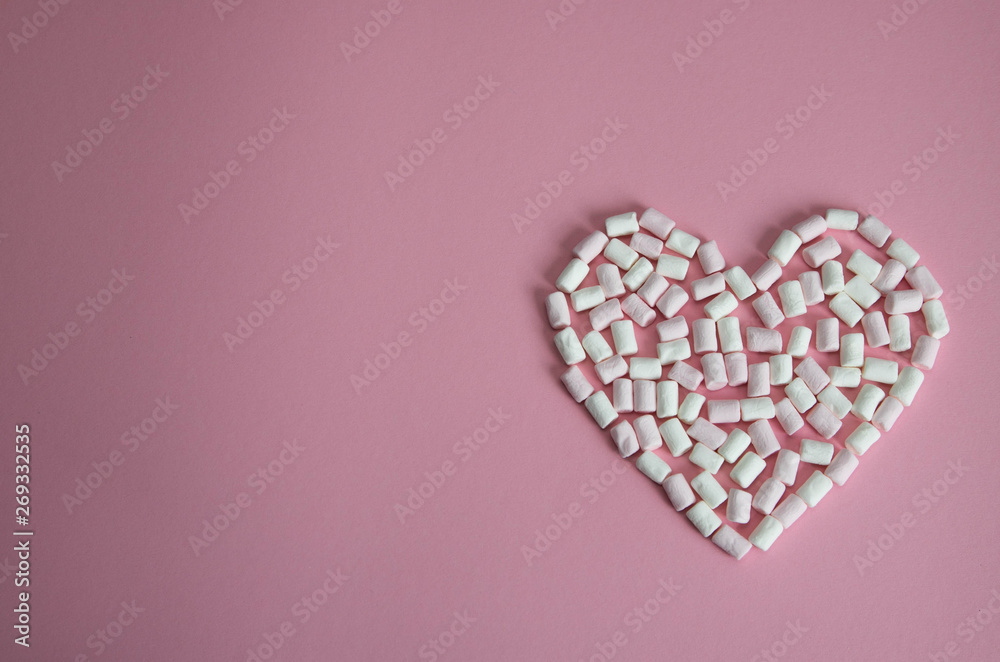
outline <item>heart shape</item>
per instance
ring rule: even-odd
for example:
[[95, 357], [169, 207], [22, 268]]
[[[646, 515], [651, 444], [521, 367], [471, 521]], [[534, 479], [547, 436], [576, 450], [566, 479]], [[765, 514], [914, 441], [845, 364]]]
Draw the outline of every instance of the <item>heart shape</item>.
[[[738, 560], [754, 546], [764, 551], [807, 510], [817, 505], [834, 485], [843, 486], [865, 453], [911, 404], [949, 329], [939, 286], [914, 249], [872, 215], [862, 221], [856, 211], [829, 209], [779, 233], [761, 266], [750, 275], [740, 266], [728, 267], [718, 245], [681, 230], [672, 219], [653, 208], [608, 217], [604, 232], [592, 232], [573, 249], [574, 257], [556, 280], [557, 291], [546, 297], [546, 309], [559, 355], [569, 367], [560, 379], [575, 401], [584, 404], [598, 426], [609, 431], [621, 457], [635, 456], [637, 469], [663, 488], [667, 501], [719, 547]], [[726, 524], [716, 512], [724, 503]]]

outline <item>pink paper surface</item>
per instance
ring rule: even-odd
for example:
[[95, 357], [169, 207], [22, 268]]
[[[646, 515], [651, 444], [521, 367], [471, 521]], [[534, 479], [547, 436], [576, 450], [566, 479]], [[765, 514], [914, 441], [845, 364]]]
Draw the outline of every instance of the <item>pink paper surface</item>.
[[[1000, 587], [996, 428], [998, 75], [995, 3], [796, 2], [636, 3], [290, 2], [97, 3], [15, 0], [0, 11], [5, 34], [0, 251], [5, 355], [0, 403], [5, 443], [0, 482], [9, 530], [31, 529], [30, 587], [17, 587], [17, 537], [4, 532], [0, 660], [88, 660], [995, 660], [1000, 646]], [[875, 213], [917, 249], [943, 286], [952, 331], [914, 406], [862, 461], [850, 482], [797, 522], [771, 549], [736, 562], [705, 541], [638, 471], [617, 461], [610, 439], [565, 392], [542, 303], [575, 244], [611, 214], [656, 206], [701, 238], [716, 238], [729, 262], [754, 269], [780, 229], [831, 206]], [[30, 424], [31, 525], [14, 523], [15, 425]], [[14, 644], [18, 593], [30, 590], [30, 649]], [[760, 150], [772, 152], [740, 186], [722, 193], [718, 184]], [[529, 564], [522, 550], [561, 521], [558, 539]], [[546, 206], [526, 225], [526, 197]], [[212, 519], [223, 529], [197, 544]]]

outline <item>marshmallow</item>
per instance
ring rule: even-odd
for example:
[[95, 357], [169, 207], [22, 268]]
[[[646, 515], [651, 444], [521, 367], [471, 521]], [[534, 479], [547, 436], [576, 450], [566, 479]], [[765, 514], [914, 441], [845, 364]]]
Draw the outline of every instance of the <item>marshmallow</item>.
[[904, 314], [894, 314], [889, 317], [888, 326], [890, 338], [889, 349], [894, 352], [903, 352], [911, 349], [910, 318]]
[[616, 298], [605, 302], [593, 308], [590, 312], [590, 319], [592, 327], [598, 331], [604, 330], [612, 323], [623, 319], [624, 315], [619, 300]]
[[652, 236], [639, 232], [637, 232], [631, 236], [630, 247], [641, 255], [651, 260], [655, 260], [662, 252], [664, 242]]
[[783, 526], [778, 520], [768, 514], [761, 521], [750, 535], [748, 540], [752, 545], [763, 551], [767, 551], [783, 531]]
[[794, 372], [796, 376], [800, 377], [814, 394], [818, 394], [829, 385], [830, 379], [827, 374], [812, 357], [807, 357], [799, 363]]
[[669, 288], [669, 284], [663, 276], [654, 272], [650, 274], [642, 285], [636, 292], [641, 299], [650, 306], [654, 306]]
[[922, 309], [923, 297], [919, 290], [911, 289], [907, 290], [893, 291], [887, 294], [886, 298], [885, 309], [886, 313], [892, 315], [914, 313]]
[[605, 222], [608, 237], [616, 237], [628, 235], [638, 232], [639, 226], [636, 212], [627, 212], [607, 218]]
[[797, 280], [792, 280], [781, 284], [778, 288], [778, 292], [781, 303], [783, 315], [787, 318], [792, 318], [806, 314], [807, 308], [801, 283]]
[[622, 458], [626, 458], [639, 451], [639, 444], [634, 430], [628, 421], [622, 421], [611, 428], [611, 436]]
[[895, 239], [887, 250], [888, 256], [900, 262], [908, 269], [913, 269], [919, 261], [920, 255], [908, 243], [901, 239]]
[[571, 295], [571, 303], [574, 311], [579, 312], [587, 311], [605, 302], [606, 298], [603, 289], [599, 286], [593, 286], [574, 291]]
[[716, 326], [713, 320], [705, 318], [701, 318], [692, 321], [692, 329], [694, 340], [694, 353], [699, 354], [718, 351], [718, 345], [716, 333]]
[[835, 295], [831, 300], [829, 304], [830, 310], [842, 321], [850, 328], [854, 328], [864, 315], [864, 311], [858, 305], [846, 292], [842, 292]]
[[868, 422], [862, 422], [845, 440], [845, 446], [859, 456], [864, 454], [880, 437], [880, 431]]
[[781, 276], [781, 267], [775, 260], [767, 259], [750, 278], [759, 291], [765, 291], [771, 287]]
[[757, 313], [762, 323], [769, 329], [774, 329], [783, 322], [785, 318], [782, 312], [777, 305], [772, 296], [769, 292], [765, 292], [752, 302], [752, 306]]
[[624, 313], [642, 327], [648, 326], [655, 318], [655, 311], [644, 302], [635, 294], [631, 294], [622, 301], [621, 306]]
[[758, 489], [752, 500], [752, 508], [761, 514], [768, 515], [772, 512], [785, 491], [785, 484], [773, 477], [766, 479]]
[[937, 299], [943, 295], [943, 290], [926, 266], [920, 265], [909, 270], [905, 277], [908, 284], [913, 288], [919, 290], [922, 294], [925, 301]]
[[850, 334], [846, 334], [841, 338], [840, 357], [842, 367], [848, 367], [859, 368], [864, 365], [864, 335], [860, 333], [854, 333]]
[[856, 397], [850, 410], [853, 415], [864, 421], [870, 421], [876, 409], [885, 397], [885, 392], [880, 388], [872, 384], [865, 384], [861, 389]]
[[641, 256], [627, 271], [622, 277], [622, 282], [628, 290], [634, 292], [642, 285], [654, 270], [652, 265], [647, 258]]
[[748, 523], [751, 515], [752, 497], [750, 493], [739, 489], [733, 488], [729, 490], [729, 497], [727, 502], [726, 517], [730, 522], [741, 524]]
[[664, 480], [663, 485], [664, 490], [673, 507], [679, 512], [694, 504], [696, 500], [695, 496], [683, 474], [677, 473], [673, 473]]
[[647, 208], [642, 214], [638, 221], [639, 227], [648, 231], [655, 236], [664, 241], [675, 226], [675, 222], [665, 215], [654, 208]]
[[878, 276], [882, 268], [882, 264], [859, 249], [854, 251], [851, 257], [846, 264], [846, 268], [870, 283], [874, 281]]
[[862, 371], [862, 377], [867, 380], [885, 384], [893, 384], [897, 381], [898, 375], [898, 364], [893, 361], [871, 357], [866, 357]]
[[724, 272], [724, 277], [730, 288], [740, 301], [744, 300], [751, 296], [757, 292], [757, 287], [741, 266], [735, 266]]
[[668, 380], [656, 382], [656, 416], [659, 418], [667, 418], [676, 416], [679, 408], [679, 391], [677, 382]]
[[629, 363], [629, 375], [631, 379], [659, 380], [662, 375], [662, 365], [658, 359], [649, 357], [631, 357]]
[[861, 369], [854, 367], [848, 367], [830, 366], [827, 370], [828, 374], [831, 378], [831, 385], [841, 388], [854, 388], [859, 386], [861, 381]]
[[742, 422], [750, 422], [774, 418], [776, 414], [774, 402], [768, 397], [753, 397], [740, 400]]
[[636, 434], [640, 448], [645, 451], [650, 451], [663, 446], [663, 439], [659, 432], [655, 418], [651, 415], [637, 416], [633, 423], [634, 430]]
[[751, 438], [751, 442], [755, 450], [756, 454], [762, 458], [766, 458], [780, 450], [780, 445], [775, 436], [770, 423], [768, 419], [763, 419], [753, 422], [748, 426], [747, 431]]
[[686, 424], [691, 425], [699, 416], [702, 408], [706, 401], [706, 397], [698, 393], [689, 393], [680, 405], [677, 418]]
[[830, 439], [839, 431], [842, 426], [842, 421], [835, 415], [824, 404], [818, 404], [812, 408], [806, 416], [806, 419], [816, 432], [825, 439]]
[[630, 356], [636, 354], [638, 351], [633, 322], [628, 320], [611, 322], [611, 328], [613, 343], [618, 354], [622, 356]]
[[587, 264], [578, 258], [573, 258], [565, 268], [557, 279], [556, 284], [557, 289], [565, 293], [569, 294], [576, 290], [583, 281], [589, 272], [590, 268]]
[[671, 285], [667, 291], [660, 299], [657, 303], [656, 307], [666, 318], [670, 318], [674, 317], [689, 299], [689, 295], [685, 289], [678, 285]]
[[613, 264], [601, 264], [596, 267], [596, 271], [598, 282], [604, 291], [605, 295], [608, 299], [624, 295], [626, 291], [621, 279], [621, 272], [619, 268]]
[[805, 303], [807, 306], [822, 303], [825, 299], [820, 272], [816, 271], [806, 271], [799, 274], [798, 280], [801, 286]]
[[672, 280], [683, 281], [686, 277], [689, 266], [689, 261], [681, 257], [667, 254], [663, 254], [658, 257], [656, 268], [656, 272]]
[[822, 318], [817, 320], [816, 349], [821, 352], [837, 352], [840, 348], [840, 340], [839, 327], [840, 321], [836, 318]]
[[599, 231], [595, 231], [576, 245], [572, 252], [578, 258], [583, 262], [588, 264], [601, 254], [609, 242], [609, 238], [603, 233]]
[[722, 524], [721, 519], [714, 512], [711, 507], [703, 501], [699, 501], [686, 512], [686, 516], [699, 531], [706, 538], [713, 534]]
[[669, 418], [659, 426], [659, 430], [669, 451], [673, 457], [679, 457], [691, 449], [693, 445], [679, 418]]
[[775, 404], [776, 419], [786, 434], [792, 435], [804, 426], [804, 421], [799, 413], [788, 398], [784, 398]]
[[805, 413], [816, 404], [817, 399], [811, 390], [801, 378], [796, 378], [787, 385], [784, 390], [788, 400], [799, 413]]
[[799, 237], [802, 243], [807, 243], [824, 234], [827, 229], [827, 222], [821, 215], [813, 215], [792, 227], [792, 231]]
[[872, 417], [871, 423], [874, 427], [883, 432], [889, 431], [904, 409], [904, 405], [899, 400], [891, 396], [884, 399]]
[[731, 293], [727, 291], [721, 293], [704, 306], [705, 315], [716, 321], [735, 311], [738, 306], [738, 302], [735, 296]]
[[660, 342], [666, 342], [686, 338], [689, 334], [689, 328], [685, 316], [679, 316], [664, 321], [657, 324], [656, 328]]
[[639, 258], [639, 254], [619, 239], [615, 238], [610, 240], [608, 244], [605, 248], [603, 254], [607, 260], [623, 270], [629, 270]]
[[823, 264], [821, 268], [821, 275], [824, 294], [829, 295], [834, 295], [843, 291], [845, 284], [843, 265], [835, 260], [831, 260]]
[[796, 358], [802, 358], [807, 354], [812, 336], [812, 330], [804, 326], [798, 326], [793, 328], [786, 350], [788, 354]]
[[725, 280], [723, 274], [716, 273], [701, 279], [694, 280], [691, 284], [692, 295], [695, 301], [700, 301], [711, 296], [721, 293], [725, 288]]
[[843, 449], [838, 452], [824, 472], [825, 475], [834, 483], [839, 486], [843, 486], [859, 464], [858, 457], [847, 449]]
[[828, 442], [818, 441], [810, 439], [802, 439], [800, 449], [800, 460], [807, 463], [825, 466], [830, 464], [834, 455], [835, 446]]
[[599, 363], [595, 364], [594, 369], [602, 383], [607, 385], [613, 382], [614, 380], [624, 376], [628, 373], [628, 365], [622, 356], [615, 355]]
[[612, 400], [615, 410], [619, 413], [632, 413], [634, 405], [633, 400], [633, 382], [628, 379], [620, 378], [613, 381], [613, 391]]
[[577, 365], [573, 365], [561, 375], [560, 379], [573, 399], [578, 403], [582, 402], [594, 393], [594, 388], [584, 374]]
[[585, 406], [588, 411], [601, 429], [605, 429], [619, 417], [607, 396], [603, 391], [597, 391], [585, 400]]
[[815, 507], [832, 488], [833, 484], [829, 478], [817, 469], [799, 488], [796, 493], [810, 508]]
[[785, 485], [790, 486], [795, 483], [798, 469], [801, 459], [799, 454], [789, 449], [782, 449], [778, 453], [773, 472], [773, 477]]
[[728, 494], [726, 490], [722, 487], [711, 473], [707, 471], [703, 471], [691, 480], [691, 486], [694, 490], [709, 507], [714, 509], [726, 501]]
[[874, 216], [868, 216], [858, 227], [857, 231], [872, 244], [879, 248], [883, 247], [891, 234], [891, 230], [887, 226]]
[[894, 290], [903, 279], [906, 273], [907, 269], [905, 265], [897, 260], [893, 259], [889, 259], [882, 268], [879, 274], [871, 284], [875, 288], [881, 293], [886, 294]]
[[671, 250], [682, 255], [687, 258], [692, 258], [695, 254], [701, 243], [699, 239], [679, 229], [675, 228], [670, 234], [666, 241], [665, 246]]
[[835, 386], [831, 383], [817, 395], [818, 401], [826, 406], [838, 419], [842, 420], [850, 411], [853, 405], [852, 401], [848, 398]]
[[597, 331], [592, 331], [585, 335], [581, 342], [584, 349], [588, 356], [595, 364], [610, 358], [614, 353], [601, 333]]
[[807, 504], [797, 495], [793, 493], [788, 495], [772, 512], [771, 516], [778, 520], [785, 529], [791, 526], [808, 508]]
[[728, 386], [728, 375], [726, 374], [725, 361], [724, 356], [720, 353], [714, 352], [706, 354], [701, 357], [701, 363], [704, 376], [706, 389], [710, 391], [716, 391]]
[[662, 343], [657, 343], [657, 349], [658, 359], [661, 364], [665, 365], [691, 358], [691, 348], [688, 340], [685, 338]]
[[669, 465], [660, 457], [656, 454], [650, 451], [645, 451], [640, 455], [636, 461], [636, 467], [656, 484], [661, 485], [666, 478], [671, 472]]
[[788, 230], [783, 230], [773, 244], [767, 253], [768, 257], [778, 264], [781, 267], [785, 267], [790, 261], [798, 250], [802, 245], [803, 241], [795, 232]]
[[725, 357], [726, 370], [729, 377], [729, 386], [733, 387], [746, 384], [748, 380], [748, 364], [746, 355], [741, 352], [727, 354]]
[[865, 280], [859, 276], [854, 276], [845, 286], [844, 291], [857, 305], [866, 310], [876, 303], [881, 296], [880, 292]]
[[928, 335], [936, 339], [940, 339], [946, 336], [950, 332], [950, 327], [942, 303], [936, 299], [925, 302], [922, 307], [922, 311], [924, 315]]
[[708, 416], [710, 423], [736, 423], [740, 421], [741, 415], [739, 400], [731, 399], [729, 400], [712, 400], [707, 403]]
[[842, 249], [839, 243], [833, 236], [828, 236], [815, 243], [807, 247], [803, 251], [803, 257], [807, 265], [813, 268], [817, 268], [829, 261], [833, 260], [841, 254]]
[[679, 383], [682, 386], [689, 391], [695, 391], [701, 384], [704, 378], [701, 372], [681, 360], [674, 363], [668, 375], [668, 378]]
[[546, 297], [546, 310], [549, 322], [551, 327], [556, 330], [560, 330], [569, 326], [571, 322], [569, 308], [565, 294], [561, 292], [554, 292]]
[[874, 311], [863, 316], [862, 321], [862, 325], [866, 341], [869, 346], [873, 348], [887, 346], [890, 341], [890, 336], [883, 313], [878, 311]]
[[792, 357], [787, 354], [777, 354], [769, 358], [769, 365], [770, 381], [772, 386], [778, 386], [788, 384], [792, 379]]
[[651, 380], [635, 380], [633, 383], [633, 404], [635, 413], [654, 413], [656, 410], [656, 382]]
[[852, 231], [856, 230], [858, 226], [859, 216], [858, 212], [838, 209], [828, 209], [826, 216], [827, 225], [829, 229]]
[[749, 446], [751, 442], [749, 435], [744, 431], [738, 428], [734, 428], [728, 435], [726, 440], [723, 444], [717, 451], [724, 459], [726, 462], [731, 463], [735, 462]]
[[750, 550], [752, 546], [750, 542], [733, 529], [727, 525], [721, 525], [716, 531], [712, 537], [712, 542], [721, 549], [737, 560], [742, 559]]
[[781, 333], [773, 329], [766, 329], [758, 327], [748, 327], [746, 332], [747, 338], [747, 349], [752, 352], [776, 354], [781, 353], [782, 345]]
[[940, 341], [924, 334], [917, 339], [911, 359], [911, 362], [914, 366], [923, 370], [929, 370], [933, 368], [940, 345]]
[[713, 240], [702, 244], [697, 250], [697, 254], [703, 270], [707, 274], [711, 274], [722, 271], [725, 267], [725, 260], [721, 253], [715, 240]]
[[740, 330], [740, 320], [736, 317], [721, 317], [716, 323], [719, 340], [720, 351], [724, 353], [741, 352], [744, 348], [742, 337]]
[[718, 454], [703, 444], [698, 442], [693, 448], [689, 456], [691, 463], [705, 470], [714, 475], [723, 464], [723, 458]]
[[747, 452], [734, 466], [730, 473], [731, 479], [742, 488], [746, 489], [763, 471], [766, 466], [766, 461], [753, 452]]
[[747, 390], [747, 395], [753, 398], [769, 395], [771, 386], [770, 375], [770, 367], [769, 363], [757, 363], [749, 365], [749, 374]]
[[575, 331], [572, 327], [568, 327], [555, 334], [554, 339], [556, 347], [565, 363], [571, 365], [582, 362], [586, 357], [585, 351]]
[[710, 422], [698, 417], [688, 429], [688, 436], [699, 442], [711, 451], [715, 451], [719, 449], [727, 439], [727, 433]]

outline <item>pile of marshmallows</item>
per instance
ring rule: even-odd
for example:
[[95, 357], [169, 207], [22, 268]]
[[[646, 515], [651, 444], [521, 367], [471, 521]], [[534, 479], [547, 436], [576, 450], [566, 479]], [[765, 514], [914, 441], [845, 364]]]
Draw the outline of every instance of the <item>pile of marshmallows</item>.
[[[555, 282], [558, 290], [546, 298], [546, 310], [560, 356], [569, 367], [560, 379], [576, 402], [582, 402], [602, 430], [608, 428], [622, 458], [638, 454], [636, 468], [664, 489], [671, 504], [718, 546], [739, 560], [754, 546], [764, 551], [810, 507], [816, 506], [835, 484], [843, 486], [863, 455], [910, 405], [950, 328], [941, 301], [942, 289], [911, 246], [901, 239], [891, 241], [884, 264], [859, 249], [842, 265], [840, 242], [826, 230], [855, 231], [879, 250], [887, 244], [892, 231], [874, 216], [860, 222], [858, 212], [832, 209], [781, 232], [761, 267], [750, 277], [739, 265], [728, 269], [715, 241], [705, 242], [681, 230], [664, 214], [650, 207], [638, 218], [634, 211], [606, 219], [606, 232], [594, 232], [573, 248], [574, 257]], [[821, 353], [839, 352], [840, 364], [824, 370], [808, 353], [814, 330], [806, 325], [793, 327], [786, 346], [777, 326], [825, 302], [833, 316], [816, 320], [815, 349]], [[773, 420], [791, 437], [805, 426], [803, 417], [821, 438], [831, 440], [849, 413], [860, 422], [838, 451], [833, 443], [802, 437], [799, 452], [780, 446], [773, 429]], [[746, 351], [771, 355], [766, 362], [748, 364], [739, 318], [732, 315], [740, 302], [749, 298], [761, 325], [745, 328]], [[647, 327], [655, 321], [657, 309], [666, 319], [656, 324], [658, 357], [639, 357], [634, 324]], [[689, 481], [654, 451], [664, 446], [675, 459], [687, 454], [691, 463], [703, 471]], [[801, 247], [803, 259], [811, 269], [777, 286], [778, 302], [770, 291]], [[713, 390], [746, 385], [746, 398], [708, 401], [697, 389]], [[753, 509], [765, 516], [746, 539], [714, 511], [727, 501], [725, 517], [732, 524], [748, 524]], [[896, 361], [865, 355], [865, 346], [912, 354], [902, 370]], [[571, 324], [570, 305], [577, 314], [588, 311], [591, 330], [580, 338]], [[589, 357], [598, 380], [612, 387], [612, 397], [594, 387], [579, 365]], [[796, 491], [780, 499], [795, 482], [801, 462], [819, 466]], [[703, 304], [704, 317], [689, 321], [678, 312], [692, 299]], [[705, 277], [690, 281], [690, 293], [681, 285], [696, 254]], [[922, 312], [925, 333], [911, 343], [911, 314]], [[772, 472], [753, 493], [747, 491], [766, 468], [765, 458], [777, 453]], [[731, 465], [729, 476], [738, 487], [726, 491], [715, 477], [725, 463]], [[581, 287], [595, 259], [602, 254], [607, 261], [596, 266], [596, 286]], [[785, 397], [775, 403], [770, 391], [782, 386]], [[841, 333], [840, 323], [854, 330], [860, 321], [862, 332]], [[861, 387], [852, 400], [840, 390]], [[610, 327], [614, 350], [601, 333]], [[745, 423], [726, 432], [718, 424]], [[638, 414], [632, 422], [618, 417], [628, 413]], [[884, 297], [883, 311], [870, 309]], [[701, 370], [688, 363], [697, 354]]]

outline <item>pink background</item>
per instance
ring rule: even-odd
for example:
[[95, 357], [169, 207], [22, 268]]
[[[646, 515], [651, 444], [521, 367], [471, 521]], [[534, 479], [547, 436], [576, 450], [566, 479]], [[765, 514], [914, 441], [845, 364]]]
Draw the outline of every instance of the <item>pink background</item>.
[[[753, 660], [765, 648], [797, 660], [926, 660], [953, 641], [959, 659], [996, 660], [1000, 615], [988, 612], [992, 590], [1000, 594], [996, 420], [998, 284], [973, 279], [997, 250], [998, 6], [985, 0], [921, 5], [898, 30], [883, 35], [893, 2], [842, 2], [584, 3], [553, 29], [545, 16], [552, 2], [410, 2], [349, 62], [341, 48], [385, 3], [245, 2], [220, 18], [210, 2], [112, 2], [67, 4], [16, 51], [7, 38], [0, 75], [5, 96], [0, 213], [4, 356], [0, 430], [12, 445], [16, 422], [32, 430], [32, 647], [13, 646], [14, 577], [0, 572], [3, 623], [0, 658], [34, 660], [241, 660], [290, 622], [275, 660], [591, 660], [612, 649], [616, 659]], [[616, 459], [607, 437], [565, 394], [541, 302], [576, 242], [613, 213], [656, 206], [703, 238], [717, 237], [729, 261], [753, 268], [780, 228], [831, 205], [868, 211], [897, 178], [903, 186], [880, 216], [922, 253], [944, 287], [953, 330], [917, 402], [850, 480], [765, 552], [735, 562], [701, 537], [632, 466], [592, 503], [580, 490]], [[61, 183], [50, 165], [107, 116], [115, 128]], [[715, 183], [772, 137], [781, 148], [725, 201]], [[583, 512], [541, 558], [526, 564], [521, 548], [576, 501]], [[178, 209], [233, 159], [240, 173], [187, 225]], [[82, 330], [39, 374], [24, 381], [17, 369], [71, 321]], [[229, 352], [224, 336], [277, 288], [284, 301], [246, 341]], [[436, 129], [445, 141], [392, 191], [383, 174]], [[188, 540], [242, 492], [251, 504], [198, 555]], [[574, 179], [520, 234], [510, 219], [565, 169]], [[917, 520], [874, 565], [859, 573], [854, 559], [909, 510]], [[413, 340], [373, 382], [356, 392], [350, 380], [403, 331]], [[116, 450], [125, 461], [70, 514], [63, 499]], [[298, 289], [282, 276], [327, 236], [339, 246]], [[295, 116], [251, 163], [239, 145], [267, 124], [275, 107]], [[628, 128], [581, 172], [572, 154], [616, 118]], [[401, 524], [394, 507], [450, 460], [453, 473]], [[168, 74], [124, 120], [111, 105], [158, 65]], [[905, 166], [947, 127], [960, 136], [915, 182]], [[960, 459], [971, 468], [924, 514], [912, 501]], [[806, 101], [815, 85], [833, 95], [787, 140], [776, 124]], [[107, 285], [115, 268], [135, 279], [89, 322], [77, 309]], [[681, 72], [672, 58], [726, 9], [731, 20]], [[158, 397], [178, 407], [133, 453], [128, 430], [153, 413]], [[480, 448], [461, 456], [454, 446], [484, 423], [493, 407], [510, 417]], [[292, 439], [303, 449], [260, 494], [247, 477], [276, 460]], [[480, 76], [500, 84], [458, 128], [446, 111], [475, 92]], [[410, 322], [441, 293], [447, 278], [467, 288], [424, 328]], [[100, 652], [96, 643], [124, 600], [145, 610]], [[2, 32], [20, 31], [39, 5], [17, 0], [0, 10]], [[13, 451], [7, 445], [0, 471], [4, 510], [13, 509]], [[300, 600], [316, 591], [325, 602], [303, 622]], [[654, 603], [661, 580], [682, 587], [665, 605]], [[803, 632], [788, 649], [775, 644], [797, 620]], [[986, 624], [963, 638], [957, 628], [978, 613]], [[338, 570], [349, 578], [330, 596], [321, 587]], [[455, 612], [476, 620], [454, 639]], [[648, 622], [627, 615], [653, 598]], [[432, 657], [429, 640], [451, 645]]]

